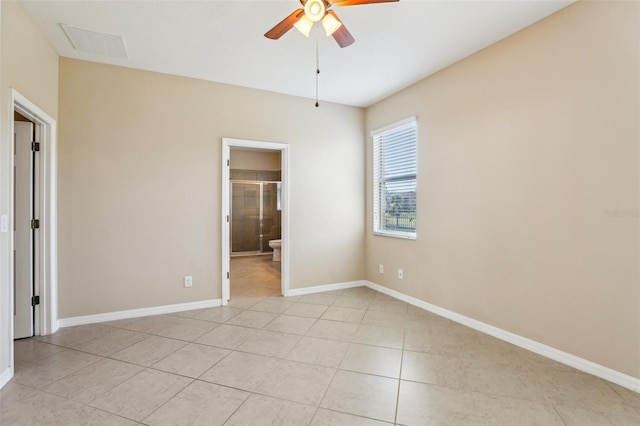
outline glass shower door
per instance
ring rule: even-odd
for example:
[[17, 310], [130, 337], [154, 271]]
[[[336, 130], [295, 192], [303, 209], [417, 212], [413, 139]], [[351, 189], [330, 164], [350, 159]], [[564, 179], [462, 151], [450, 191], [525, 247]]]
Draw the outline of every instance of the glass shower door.
[[259, 252], [261, 248], [260, 234], [261, 234], [261, 183], [248, 183], [232, 182], [231, 224], [231, 253], [252, 252]]
[[263, 227], [262, 252], [272, 252], [272, 250], [269, 246], [269, 240], [276, 240], [281, 238], [281, 212], [278, 208], [278, 182], [263, 182], [263, 201], [262, 205], [263, 209]]

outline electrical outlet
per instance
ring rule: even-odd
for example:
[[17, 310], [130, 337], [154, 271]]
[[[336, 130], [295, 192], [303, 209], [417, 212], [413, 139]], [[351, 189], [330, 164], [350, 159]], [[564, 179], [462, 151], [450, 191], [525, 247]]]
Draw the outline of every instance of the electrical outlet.
[[184, 279], [184, 286], [185, 288], [192, 287], [192, 276], [185, 276]]
[[379, 274], [383, 274], [384, 272], [384, 268], [383, 264], [379, 264]]
[[403, 269], [398, 269], [397, 276], [398, 274], [398, 279], [402, 280], [403, 278]]

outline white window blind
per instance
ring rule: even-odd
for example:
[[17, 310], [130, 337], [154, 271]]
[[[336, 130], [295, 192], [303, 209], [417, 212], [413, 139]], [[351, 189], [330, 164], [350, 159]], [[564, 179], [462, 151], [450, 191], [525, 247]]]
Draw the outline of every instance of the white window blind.
[[372, 132], [373, 142], [373, 205], [374, 234], [410, 238], [416, 238], [416, 215], [417, 211], [416, 192], [417, 158], [417, 128], [415, 117]]

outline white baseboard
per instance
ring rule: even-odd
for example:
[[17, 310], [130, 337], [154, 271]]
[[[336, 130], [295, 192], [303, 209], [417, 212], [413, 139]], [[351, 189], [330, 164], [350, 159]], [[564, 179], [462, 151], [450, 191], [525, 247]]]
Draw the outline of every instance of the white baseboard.
[[367, 286], [368, 281], [362, 280], [357, 280], [359, 281], [354, 281], [338, 283], [322, 285], [297, 289], [290, 289], [287, 296], [297, 296], [330, 291], [339, 290], [357, 287]]
[[153, 307], [121, 311], [73, 317], [59, 319], [58, 323], [60, 327], [67, 327], [119, 320], [124, 319], [141, 317], [153, 315], [166, 314], [191, 310], [222, 306], [221, 298], [201, 301]]
[[634, 391], [640, 392], [640, 379], [634, 377], [554, 348], [510, 332], [437, 306], [380, 285], [367, 281], [366, 285], [370, 288], [428, 311], [466, 326], [528, 350], [561, 363], [609, 381]]
[[0, 375], [0, 389], [7, 383], [8, 383], [13, 376], [13, 373], [11, 368], [6, 368]]

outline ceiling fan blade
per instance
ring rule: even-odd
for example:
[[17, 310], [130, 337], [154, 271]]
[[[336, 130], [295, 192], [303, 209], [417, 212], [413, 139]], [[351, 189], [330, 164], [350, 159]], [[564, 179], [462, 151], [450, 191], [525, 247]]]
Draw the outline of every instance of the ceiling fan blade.
[[304, 9], [300, 8], [295, 11], [263, 35], [266, 37], [274, 40], [278, 39], [291, 29], [295, 23], [299, 21], [304, 14]]
[[342, 24], [332, 35], [340, 47], [343, 48], [353, 44], [355, 40], [351, 34], [346, 28], [346, 26], [342, 22], [334, 11], [330, 10], [326, 12], [331, 15]]
[[390, 2], [396, 2], [400, 0], [328, 0], [332, 5], [341, 6], [350, 6], [357, 5], [370, 4]]

